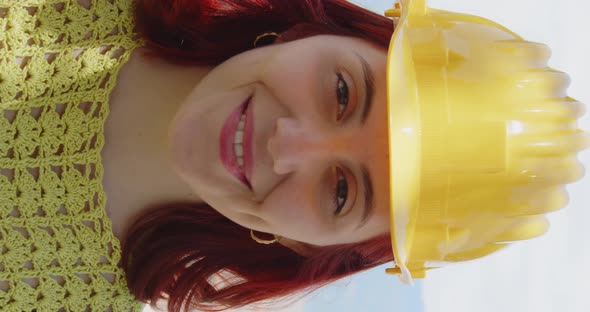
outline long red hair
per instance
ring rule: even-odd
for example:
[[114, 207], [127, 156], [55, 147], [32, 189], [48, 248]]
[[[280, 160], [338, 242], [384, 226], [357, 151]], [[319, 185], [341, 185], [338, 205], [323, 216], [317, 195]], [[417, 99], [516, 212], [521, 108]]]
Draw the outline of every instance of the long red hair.
[[[335, 280], [393, 260], [389, 234], [360, 243], [324, 247], [310, 257], [304, 257], [279, 244], [261, 245], [250, 239], [249, 230], [234, 223], [206, 204], [173, 202], [156, 204], [140, 216], [128, 230], [123, 243], [122, 263], [130, 290], [139, 300], [153, 304], [161, 299], [168, 300], [168, 311], [179, 311], [194, 308], [205, 310], [219, 310], [238, 307], [269, 299], [307, 293]], [[281, 40], [289, 41], [320, 34], [330, 34], [359, 37], [386, 49], [394, 29], [391, 20], [342, 0], [137, 0], [135, 10], [137, 30], [144, 40], [152, 55], [175, 63], [197, 65], [216, 65], [237, 54], [253, 48], [254, 39], [265, 31], [281, 33]]]

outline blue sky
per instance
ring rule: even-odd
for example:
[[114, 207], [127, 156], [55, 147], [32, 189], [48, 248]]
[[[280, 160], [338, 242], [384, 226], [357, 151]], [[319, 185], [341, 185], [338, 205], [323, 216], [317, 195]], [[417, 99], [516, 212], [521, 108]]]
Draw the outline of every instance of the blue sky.
[[395, 276], [385, 274], [384, 269], [392, 265], [385, 265], [355, 276], [344, 281], [339, 281], [334, 285], [327, 287], [311, 297], [309, 302], [303, 310], [307, 312], [324, 311], [355, 312], [403, 311], [404, 312], [420, 312], [424, 311], [422, 301], [421, 288], [422, 290], [422, 282], [418, 280], [414, 286], [409, 286], [401, 284]]

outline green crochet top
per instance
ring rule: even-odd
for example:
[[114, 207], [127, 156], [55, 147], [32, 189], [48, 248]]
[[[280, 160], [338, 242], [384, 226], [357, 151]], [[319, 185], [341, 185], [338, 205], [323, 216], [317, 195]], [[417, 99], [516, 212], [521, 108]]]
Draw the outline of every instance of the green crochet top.
[[129, 57], [132, 50], [140, 44], [133, 34], [132, 0], [93, 0], [81, 5], [77, 0], [0, 0], [0, 139], [0, 311], [141, 311], [142, 304], [134, 300], [127, 288], [123, 270], [119, 266], [121, 251], [120, 243], [111, 231], [111, 222], [105, 211], [106, 198], [102, 185], [103, 171], [100, 154], [104, 143], [103, 127], [109, 111], [109, 95], [114, 86], [118, 71]]

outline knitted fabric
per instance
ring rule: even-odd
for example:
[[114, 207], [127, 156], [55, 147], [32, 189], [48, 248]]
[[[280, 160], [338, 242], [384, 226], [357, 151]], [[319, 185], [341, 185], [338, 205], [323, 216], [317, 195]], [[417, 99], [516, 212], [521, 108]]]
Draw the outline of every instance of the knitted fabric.
[[104, 143], [103, 127], [109, 111], [109, 95], [115, 84], [117, 73], [139, 42], [133, 38], [132, 0], [94, 0], [86, 2], [75, 0], [0, 0], [0, 122], [0, 311], [141, 311], [141, 306], [129, 293], [120, 263], [121, 244], [111, 231], [111, 222], [105, 211], [106, 197], [102, 187], [103, 170], [100, 153]]

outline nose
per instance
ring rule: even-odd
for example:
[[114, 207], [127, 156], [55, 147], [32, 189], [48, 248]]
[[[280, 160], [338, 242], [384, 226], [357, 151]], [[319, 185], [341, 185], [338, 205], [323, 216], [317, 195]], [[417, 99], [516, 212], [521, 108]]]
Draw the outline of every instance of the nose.
[[276, 124], [276, 129], [274, 134], [268, 141], [267, 148], [272, 158], [274, 171], [278, 174], [285, 174], [290, 173], [296, 170], [302, 165], [311, 161], [315, 161], [335, 156], [345, 150], [349, 139], [343, 134], [339, 134], [334, 131], [319, 128], [306, 125], [294, 118], [278, 118]]

